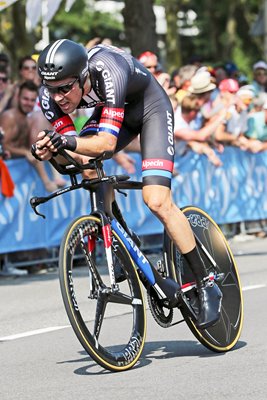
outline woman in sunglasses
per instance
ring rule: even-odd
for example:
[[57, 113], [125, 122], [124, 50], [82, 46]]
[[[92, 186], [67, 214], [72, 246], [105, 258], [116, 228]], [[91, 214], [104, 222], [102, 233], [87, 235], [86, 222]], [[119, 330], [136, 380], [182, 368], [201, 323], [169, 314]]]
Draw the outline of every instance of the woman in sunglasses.
[[[172, 239], [183, 254], [197, 279], [201, 308], [197, 324], [200, 329], [216, 324], [220, 316], [221, 292], [216, 284], [210, 285], [205, 266], [198, 252], [193, 234], [187, 219], [178, 207], [172, 202], [171, 185], [174, 157], [173, 112], [171, 103], [165, 91], [153, 76], [139, 61], [120, 49], [110, 46], [98, 45], [91, 48], [87, 54], [82, 46], [64, 38], [47, 46], [40, 55], [38, 61], [38, 71], [43, 83], [40, 95], [40, 102], [44, 114], [56, 131], [39, 133], [39, 139], [33, 148], [33, 153], [41, 160], [51, 159], [60, 147], [82, 156], [96, 157], [106, 152], [116, 153], [125, 147], [140, 133], [140, 138], [142, 159], [143, 199], [152, 212], [160, 219]], [[82, 129], [80, 138], [76, 133], [70, 115], [76, 108], [94, 107], [94, 112]]]

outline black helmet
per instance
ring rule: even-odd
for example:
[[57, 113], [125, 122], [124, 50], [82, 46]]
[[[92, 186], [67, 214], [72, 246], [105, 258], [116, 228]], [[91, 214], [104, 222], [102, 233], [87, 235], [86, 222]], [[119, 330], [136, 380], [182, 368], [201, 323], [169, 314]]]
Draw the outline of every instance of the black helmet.
[[83, 87], [88, 71], [88, 58], [86, 50], [83, 46], [67, 39], [61, 39], [47, 46], [41, 53], [38, 59], [38, 72], [42, 80], [51, 81], [55, 81], [62, 80], [69, 77], [78, 77], [80, 87]]

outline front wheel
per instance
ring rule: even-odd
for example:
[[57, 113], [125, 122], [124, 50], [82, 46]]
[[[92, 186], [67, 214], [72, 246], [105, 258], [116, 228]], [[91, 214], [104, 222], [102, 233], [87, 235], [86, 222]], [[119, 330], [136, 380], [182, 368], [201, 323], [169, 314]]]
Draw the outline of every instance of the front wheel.
[[[216, 352], [226, 352], [234, 347], [240, 336], [243, 323], [243, 302], [241, 285], [237, 267], [233, 255], [225, 238], [222, 232], [218, 226], [209, 215], [199, 208], [193, 206], [189, 206], [182, 209], [189, 222], [194, 233], [199, 250], [208, 272], [213, 274], [218, 277], [217, 283], [223, 294], [221, 313], [220, 320], [213, 326], [203, 330], [197, 328], [187, 310], [181, 306], [181, 311], [186, 322], [195, 337], [206, 347]], [[183, 289], [188, 301], [197, 314], [199, 312], [197, 292], [194, 283], [194, 278], [186, 261], [174, 244], [165, 233], [165, 242], [167, 245], [167, 255], [173, 277], [177, 280]]]
[[140, 356], [144, 345], [146, 330], [146, 317], [143, 297], [139, 278], [132, 260], [122, 241], [116, 233], [112, 230], [112, 255], [114, 264], [119, 263], [124, 272], [126, 279], [121, 283], [111, 286], [105, 254], [100, 219], [93, 216], [83, 216], [73, 221], [67, 229], [61, 243], [59, 258], [59, 275], [62, 295], [66, 311], [73, 329], [80, 342], [88, 354], [101, 366], [112, 371], [121, 371], [129, 369], [136, 363]]

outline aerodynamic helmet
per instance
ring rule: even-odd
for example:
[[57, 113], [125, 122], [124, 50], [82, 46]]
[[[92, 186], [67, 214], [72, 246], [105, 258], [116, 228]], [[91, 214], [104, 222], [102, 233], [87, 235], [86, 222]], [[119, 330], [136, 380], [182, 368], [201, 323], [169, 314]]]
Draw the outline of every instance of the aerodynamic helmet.
[[67, 39], [61, 39], [48, 45], [41, 53], [38, 59], [38, 73], [42, 80], [49, 81], [58, 81], [70, 77], [77, 77], [81, 88], [82, 88], [88, 74], [88, 58], [86, 49], [81, 45]]

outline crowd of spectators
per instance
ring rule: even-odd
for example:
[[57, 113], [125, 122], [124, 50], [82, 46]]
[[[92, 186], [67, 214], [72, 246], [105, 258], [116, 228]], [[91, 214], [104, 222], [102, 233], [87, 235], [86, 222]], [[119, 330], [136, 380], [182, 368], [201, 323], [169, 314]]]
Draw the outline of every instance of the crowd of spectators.
[[201, 61], [200, 57], [192, 57], [192, 61], [169, 74], [163, 69], [156, 54], [146, 51], [138, 57], [141, 63], [146, 66], [158, 81], [165, 89], [173, 105], [175, 120], [176, 156], [183, 155], [186, 151], [191, 150], [207, 156], [210, 162], [216, 166], [221, 166], [220, 154], [226, 145], [236, 146], [245, 151], [256, 153], [267, 149], [266, 125], [267, 115], [267, 63], [262, 60], [255, 62], [252, 68], [252, 79], [247, 78], [233, 62], [222, 63], [215, 66], [207, 65]]
[[[147, 50], [138, 57], [139, 61], [150, 71], [166, 91], [172, 103], [174, 112], [174, 132], [176, 143], [176, 157], [181, 157], [190, 150], [207, 157], [210, 163], [217, 167], [223, 166], [220, 156], [226, 145], [235, 146], [243, 150], [255, 153], [267, 150], [267, 130], [266, 126], [267, 112], [267, 64], [264, 60], [256, 61], [252, 66], [251, 79], [246, 77], [233, 62], [222, 63], [212, 66], [203, 63], [199, 57], [194, 57], [186, 64], [176, 69], [170, 74], [164, 70], [157, 55]], [[47, 191], [51, 192], [67, 183], [53, 168], [49, 174], [46, 166], [33, 158], [30, 151], [31, 145], [36, 140], [36, 135], [41, 129], [53, 129], [41, 112], [38, 101], [38, 88], [41, 83], [37, 73], [37, 55], [27, 55], [20, 60], [16, 71], [12, 70], [10, 60], [6, 53], [2, 52], [0, 56], [0, 129], [3, 135], [0, 145], [6, 150], [0, 154], [0, 159], [23, 157], [34, 166]], [[133, 160], [127, 150], [116, 155], [115, 160], [129, 173], [136, 172]], [[90, 112], [83, 110], [72, 115], [78, 132], [88, 117]], [[86, 44], [87, 48], [99, 43], [111, 44], [108, 39], [95, 38]], [[128, 147], [128, 151], [139, 151], [138, 139]], [[5, 167], [3, 161], [0, 165], [0, 175], [3, 179]], [[3, 183], [0, 187], [3, 193]], [[10, 185], [13, 180], [9, 177]]]

